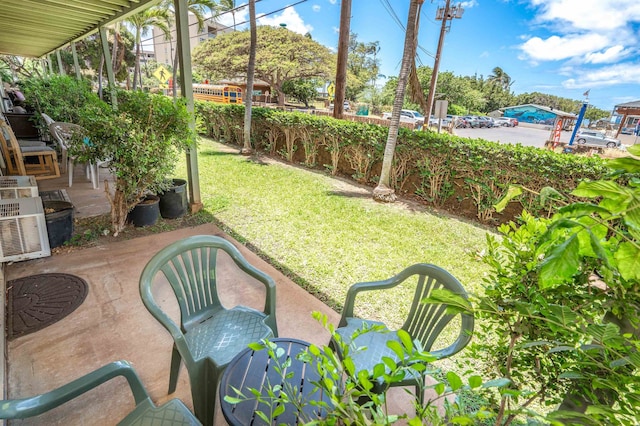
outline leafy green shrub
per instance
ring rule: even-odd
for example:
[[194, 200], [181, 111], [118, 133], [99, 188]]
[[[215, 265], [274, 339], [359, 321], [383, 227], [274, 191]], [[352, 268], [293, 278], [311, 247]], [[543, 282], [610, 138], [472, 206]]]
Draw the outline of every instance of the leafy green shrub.
[[[394, 190], [416, 195], [431, 205], [452, 210], [459, 215], [461, 203], [470, 201], [475, 211], [475, 218], [482, 222], [509, 222], [520, 210], [517, 204], [512, 205], [514, 214], [497, 216], [493, 205], [506, 194], [511, 185], [518, 184], [530, 189], [521, 201], [524, 207], [533, 214], [545, 216], [551, 214], [549, 207], [541, 207], [540, 192], [544, 187], [553, 186], [567, 197], [581, 179], [597, 179], [604, 175], [606, 169], [601, 158], [563, 155], [532, 147], [496, 143], [479, 139], [475, 140], [431, 132], [415, 132], [401, 127], [391, 173]], [[381, 166], [388, 128], [383, 126], [335, 119], [328, 117], [286, 112], [264, 108], [253, 108], [252, 135], [254, 146], [292, 162], [300, 150], [304, 156], [304, 163], [309, 167], [327, 168], [333, 174], [348, 175], [365, 184], [376, 183], [377, 173]], [[196, 102], [196, 113], [211, 137], [241, 146], [244, 106]]]
[[[519, 222], [501, 226], [502, 239], [488, 236], [488, 248], [482, 259], [491, 267], [491, 274], [486, 279], [486, 293], [478, 298], [475, 313], [483, 320], [472, 348], [473, 355], [492, 370], [485, 374], [495, 374], [509, 378], [512, 385], [502, 389], [498, 397], [498, 424], [509, 424], [519, 415], [528, 413], [530, 403], [541, 403], [553, 407], [548, 419], [587, 424], [636, 424], [640, 395], [640, 355], [637, 350], [640, 346], [640, 217], [636, 211], [640, 201], [639, 181], [640, 161], [637, 157], [627, 157], [607, 162], [613, 172], [600, 180], [580, 182], [570, 195], [577, 201], [566, 201], [550, 219], [533, 217], [525, 212]], [[509, 198], [523, 195], [521, 188], [509, 192]], [[552, 189], [544, 189], [541, 194], [561, 195]], [[630, 154], [640, 155], [640, 147], [631, 147]]]
[[[74, 140], [73, 144], [82, 144], [70, 149], [85, 153], [83, 160], [108, 159], [108, 167], [115, 180], [115, 187], [112, 194], [105, 181], [105, 191], [111, 205], [111, 217], [114, 236], [124, 228], [128, 212], [149, 192], [156, 193], [166, 188], [168, 180], [176, 163], [178, 153], [183, 152], [193, 144], [195, 139], [189, 125], [190, 117], [185, 103], [181, 100], [176, 103], [169, 97], [138, 91], [118, 91], [118, 110], [114, 111], [104, 104], [82, 110], [81, 124], [87, 129], [89, 140]], [[93, 148], [86, 151], [86, 144]]]
[[45, 113], [56, 121], [78, 124], [82, 115], [82, 109], [97, 105], [102, 102], [97, 95], [92, 92], [90, 82], [86, 80], [80, 81], [69, 76], [62, 76], [57, 74], [43, 78], [31, 78], [24, 81], [21, 85], [25, 97], [38, 113], [35, 117], [38, 126], [43, 134], [48, 134], [49, 130], [39, 113]]

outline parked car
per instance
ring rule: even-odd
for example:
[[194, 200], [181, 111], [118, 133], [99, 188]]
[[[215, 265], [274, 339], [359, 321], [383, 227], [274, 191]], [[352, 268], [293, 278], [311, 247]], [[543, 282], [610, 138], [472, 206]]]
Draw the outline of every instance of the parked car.
[[[425, 118], [422, 114], [417, 111], [413, 110], [408, 110], [402, 109], [400, 116], [400, 121], [410, 123], [416, 125], [420, 128], [424, 125]], [[383, 113], [383, 119], [391, 119], [392, 113]]]
[[499, 127], [497, 126], [506, 127], [513, 127], [517, 124], [517, 119], [515, 124], [514, 121], [516, 119], [514, 119], [507, 117], [500, 117], [496, 118], [493, 118], [494, 122], [494, 126]]
[[480, 123], [480, 127], [484, 127], [489, 128], [494, 127], [494, 122], [492, 117], [484, 116], [479, 116], [478, 118]]
[[592, 130], [579, 130], [576, 134], [576, 143], [585, 146], [601, 147], [614, 148], [619, 148], [621, 145], [621, 141], [617, 139], [608, 137], [603, 133], [598, 131]]
[[[437, 127], [439, 123], [439, 119], [433, 116], [432, 115], [429, 119], [429, 126]], [[442, 124], [441, 122], [442, 127], [444, 127], [448, 126], [451, 122], [451, 118], [447, 118], [451, 116], [447, 117], [442, 119]]]
[[480, 126], [480, 122], [477, 116], [473, 116], [469, 115], [470, 116], [466, 116], [462, 117], [468, 125], [468, 127], [475, 128], [481, 127]]
[[[350, 105], [348, 101], [344, 101], [343, 107], [344, 111], [349, 111], [350, 109]], [[332, 102], [329, 106], [329, 109], [332, 110], [334, 109], [334, 105]]]

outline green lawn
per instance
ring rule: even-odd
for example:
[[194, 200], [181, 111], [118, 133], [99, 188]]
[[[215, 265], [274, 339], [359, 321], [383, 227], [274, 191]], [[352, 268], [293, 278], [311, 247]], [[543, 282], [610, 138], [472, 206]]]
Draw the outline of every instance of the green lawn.
[[[237, 155], [238, 149], [202, 138], [199, 149], [199, 168], [202, 199], [206, 210], [213, 214], [227, 232], [268, 259], [298, 283], [334, 308], [340, 311], [348, 287], [356, 282], [385, 279], [418, 262], [432, 263], [451, 271], [471, 293], [480, 290], [487, 269], [475, 255], [484, 248], [486, 229], [454, 218], [436, 214], [407, 203], [381, 204], [372, 201], [369, 188], [363, 189], [321, 173], [283, 163]], [[398, 300], [406, 300], [406, 290], [400, 289], [397, 294], [383, 298], [372, 295], [359, 313], [395, 323], [408, 307], [397, 309]], [[178, 174], [186, 174], [183, 168]]]

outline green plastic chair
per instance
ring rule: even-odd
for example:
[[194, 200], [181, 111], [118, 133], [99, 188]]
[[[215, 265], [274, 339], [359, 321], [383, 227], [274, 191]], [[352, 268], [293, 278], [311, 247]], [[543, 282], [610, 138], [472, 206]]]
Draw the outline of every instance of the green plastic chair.
[[[460, 282], [447, 271], [434, 265], [426, 264], [414, 264], [393, 277], [383, 281], [357, 283], [349, 288], [340, 321], [336, 332], [345, 344], [367, 349], [350, 352], [350, 356], [354, 363], [357, 371], [365, 370], [372, 371], [375, 365], [381, 363], [383, 357], [389, 357], [400, 363], [396, 353], [387, 346], [387, 342], [394, 340], [400, 342], [398, 335], [387, 328], [384, 323], [354, 317], [354, 305], [359, 292], [393, 288], [414, 276], [418, 278], [412, 304], [407, 318], [401, 328], [409, 334], [413, 341], [418, 340], [426, 351], [440, 359], [452, 356], [462, 350], [471, 340], [475, 320], [471, 314], [461, 314], [460, 328], [455, 342], [445, 348], [431, 351], [440, 334], [457, 315], [446, 314], [446, 305], [420, 303], [422, 299], [429, 296], [434, 289], [447, 289], [466, 298], [467, 294]], [[407, 386], [414, 385], [421, 404], [425, 401], [419, 384], [424, 381], [424, 375], [420, 377], [407, 375], [404, 380], [391, 384], [391, 386]], [[385, 328], [380, 331], [373, 330], [361, 334], [354, 339], [351, 338], [357, 330], [369, 329], [374, 325], [381, 325]], [[380, 393], [385, 390], [385, 384], [380, 381], [374, 383], [373, 392]], [[330, 345], [342, 356], [339, 346], [333, 339]]]
[[[145, 267], [140, 278], [140, 293], [144, 304], [151, 313], [170, 333], [174, 341], [171, 363], [169, 389], [170, 395], [176, 388], [181, 361], [185, 363], [189, 376], [195, 415], [205, 425], [209, 426], [213, 424], [218, 383], [223, 371], [234, 356], [253, 342], [270, 337], [277, 337], [275, 309], [275, 283], [271, 277], [251, 265], [232, 244], [220, 237], [201, 235], [187, 238], [173, 243], [156, 254]], [[267, 290], [263, 312], [242, 306], [227, 309], [221, 305], [218, 295], [216, 262], [220, 250], [227, 253], [240, 269], [263, 284]], [[154, 298], [153, 287], [167, 282], [171, 285], [180, 309], [181, 322], [179, 326], [162, 310]], [[162, 274], [167, 281], [155, 279]]]
[[134, 369], [127, 361], [116, 361], [102, 367], [90, 373], [56, 389], [40, 395], [26, 398], [0, 401], [0, 419], [24, 419], [42, 414], [59, 406], [81, 395], [118, 376], [123, 376], [127, 380], [135, 400], [136, 408], [117, 424], [122, 425], [134, 425], [138, 426], [149, 425], [159, 426], [202, 425], [179, 399], [172, 399], [158, 408], [154, 405]]

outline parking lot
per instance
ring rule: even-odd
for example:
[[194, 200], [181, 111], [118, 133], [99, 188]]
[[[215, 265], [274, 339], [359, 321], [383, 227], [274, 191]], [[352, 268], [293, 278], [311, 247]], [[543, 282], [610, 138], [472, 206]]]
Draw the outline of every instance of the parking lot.
[[[524, 146], [531, 146], [543, 148], [546, 141], [551, 138], [551, 130], [546, 130], [523, 126], [515, 127], [474, 128], [464, 128], [454, 129], [454, 134], [461, 137], [480, 138], [491, 141], [516, 144], [519, 143]], [[571, 137], [571, 132], [567, 131], [562, 131], [560, 141], [568, 143]]]

